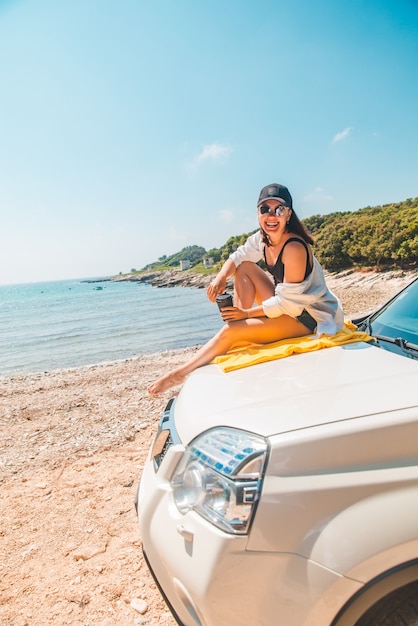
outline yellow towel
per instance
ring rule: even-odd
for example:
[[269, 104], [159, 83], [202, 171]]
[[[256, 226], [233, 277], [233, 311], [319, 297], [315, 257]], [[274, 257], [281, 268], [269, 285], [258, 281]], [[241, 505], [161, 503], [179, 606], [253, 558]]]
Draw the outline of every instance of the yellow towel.
[[252, 344], [243, 348], [237, 348], [232, 350], [226, 354], [215, 357], [212, 363], [217, 365], [225, 372], [246, 367], [263, 362], [274, 360], [286, 357], [296, 353], [309, 352], [321, 349], [359, 341], [369, 341], [374, 339], [365, 332], [358, 331], [356, 326], [351, 321], [346, 321], [343, 328], [334, 335], [323, 335], [317, 339], [311, 335], [292, 339], [286, 339], [267, 344]]

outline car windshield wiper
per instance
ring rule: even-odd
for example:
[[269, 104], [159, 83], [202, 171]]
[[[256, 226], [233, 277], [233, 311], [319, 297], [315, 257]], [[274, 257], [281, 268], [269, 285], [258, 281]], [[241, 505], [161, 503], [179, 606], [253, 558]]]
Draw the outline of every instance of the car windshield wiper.
[[383, 335], [380, 335], [373, 332], [372, 323], [370, 317], [360, 321], [357, 326], [359, 330], [367, 333], [378, 341], [385, 342], [395, 345], [401, 348], [402, 351], [409, 355], [414, 352], [418, 352], [418, 345], [408, 341], [401, 337], [397, 337], [395, 338]]
[[[378, 341], [387, 342], [396, 345], [402, 349], [405, 353], [409, 354], [412, 352], [418, 352], [418, 345], [413, 343], [406, 340], [401, 337], [394, 338], [382, 335], [373, 334], [372, 336]], [[370, 328], [371, 331], [371, 327]]]

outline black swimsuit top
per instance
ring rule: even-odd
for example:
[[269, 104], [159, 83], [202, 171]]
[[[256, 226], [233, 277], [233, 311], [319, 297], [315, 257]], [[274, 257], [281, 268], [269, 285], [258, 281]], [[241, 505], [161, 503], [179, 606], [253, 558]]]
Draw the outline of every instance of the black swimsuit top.
[[297, 237], [290, 237], [284, 244], [282, 248], [274, 266], [268, 264], [266, 258], [265, 247], [264, 250], [264, 259], [269, 273], [273, 276], [275, 285], [279, 283], [283, 283], [284, 279], [284, 265], [282, 259], [283, 252], [287, 244], [293, 241], [296, 241], [300, 243], [305, 247], [307, 254], [306, 268], [305, 273], [304, 280], [308, 277], [311, 272], [313, 268], [310, 262], [309, 257], [309, 250], [307, 245], [305, 241]]

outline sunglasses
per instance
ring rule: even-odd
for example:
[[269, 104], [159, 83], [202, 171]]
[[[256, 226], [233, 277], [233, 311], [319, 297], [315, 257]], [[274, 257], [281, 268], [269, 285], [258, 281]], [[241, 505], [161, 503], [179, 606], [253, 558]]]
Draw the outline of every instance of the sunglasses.
[[275, 207], [276, 208], [271, 208], [267, 205], [263, 205], [259, 207], [259, 210], [261, 214], [269, 214], [271, 213], [276, 215], [277, 216], [283, 216], [285, 212], [288, 207], [284, 205], [280, 205]]

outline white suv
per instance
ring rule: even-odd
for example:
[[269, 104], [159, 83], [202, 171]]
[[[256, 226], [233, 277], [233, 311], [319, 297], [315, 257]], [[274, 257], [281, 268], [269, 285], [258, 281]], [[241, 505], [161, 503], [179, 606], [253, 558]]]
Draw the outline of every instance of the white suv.
[[418, 624], [418, 278], [379, 311], [356, 323], [374, 337], [375, 341], [353, 343], [305, 353], [224, 373], [215, 364], [199, 368], [189, 377], [177, 398], [169, 402], [142, 474], [136, 500], [145, 557], [155, 579], [177, 622], [185, 626], [409, 626]]

